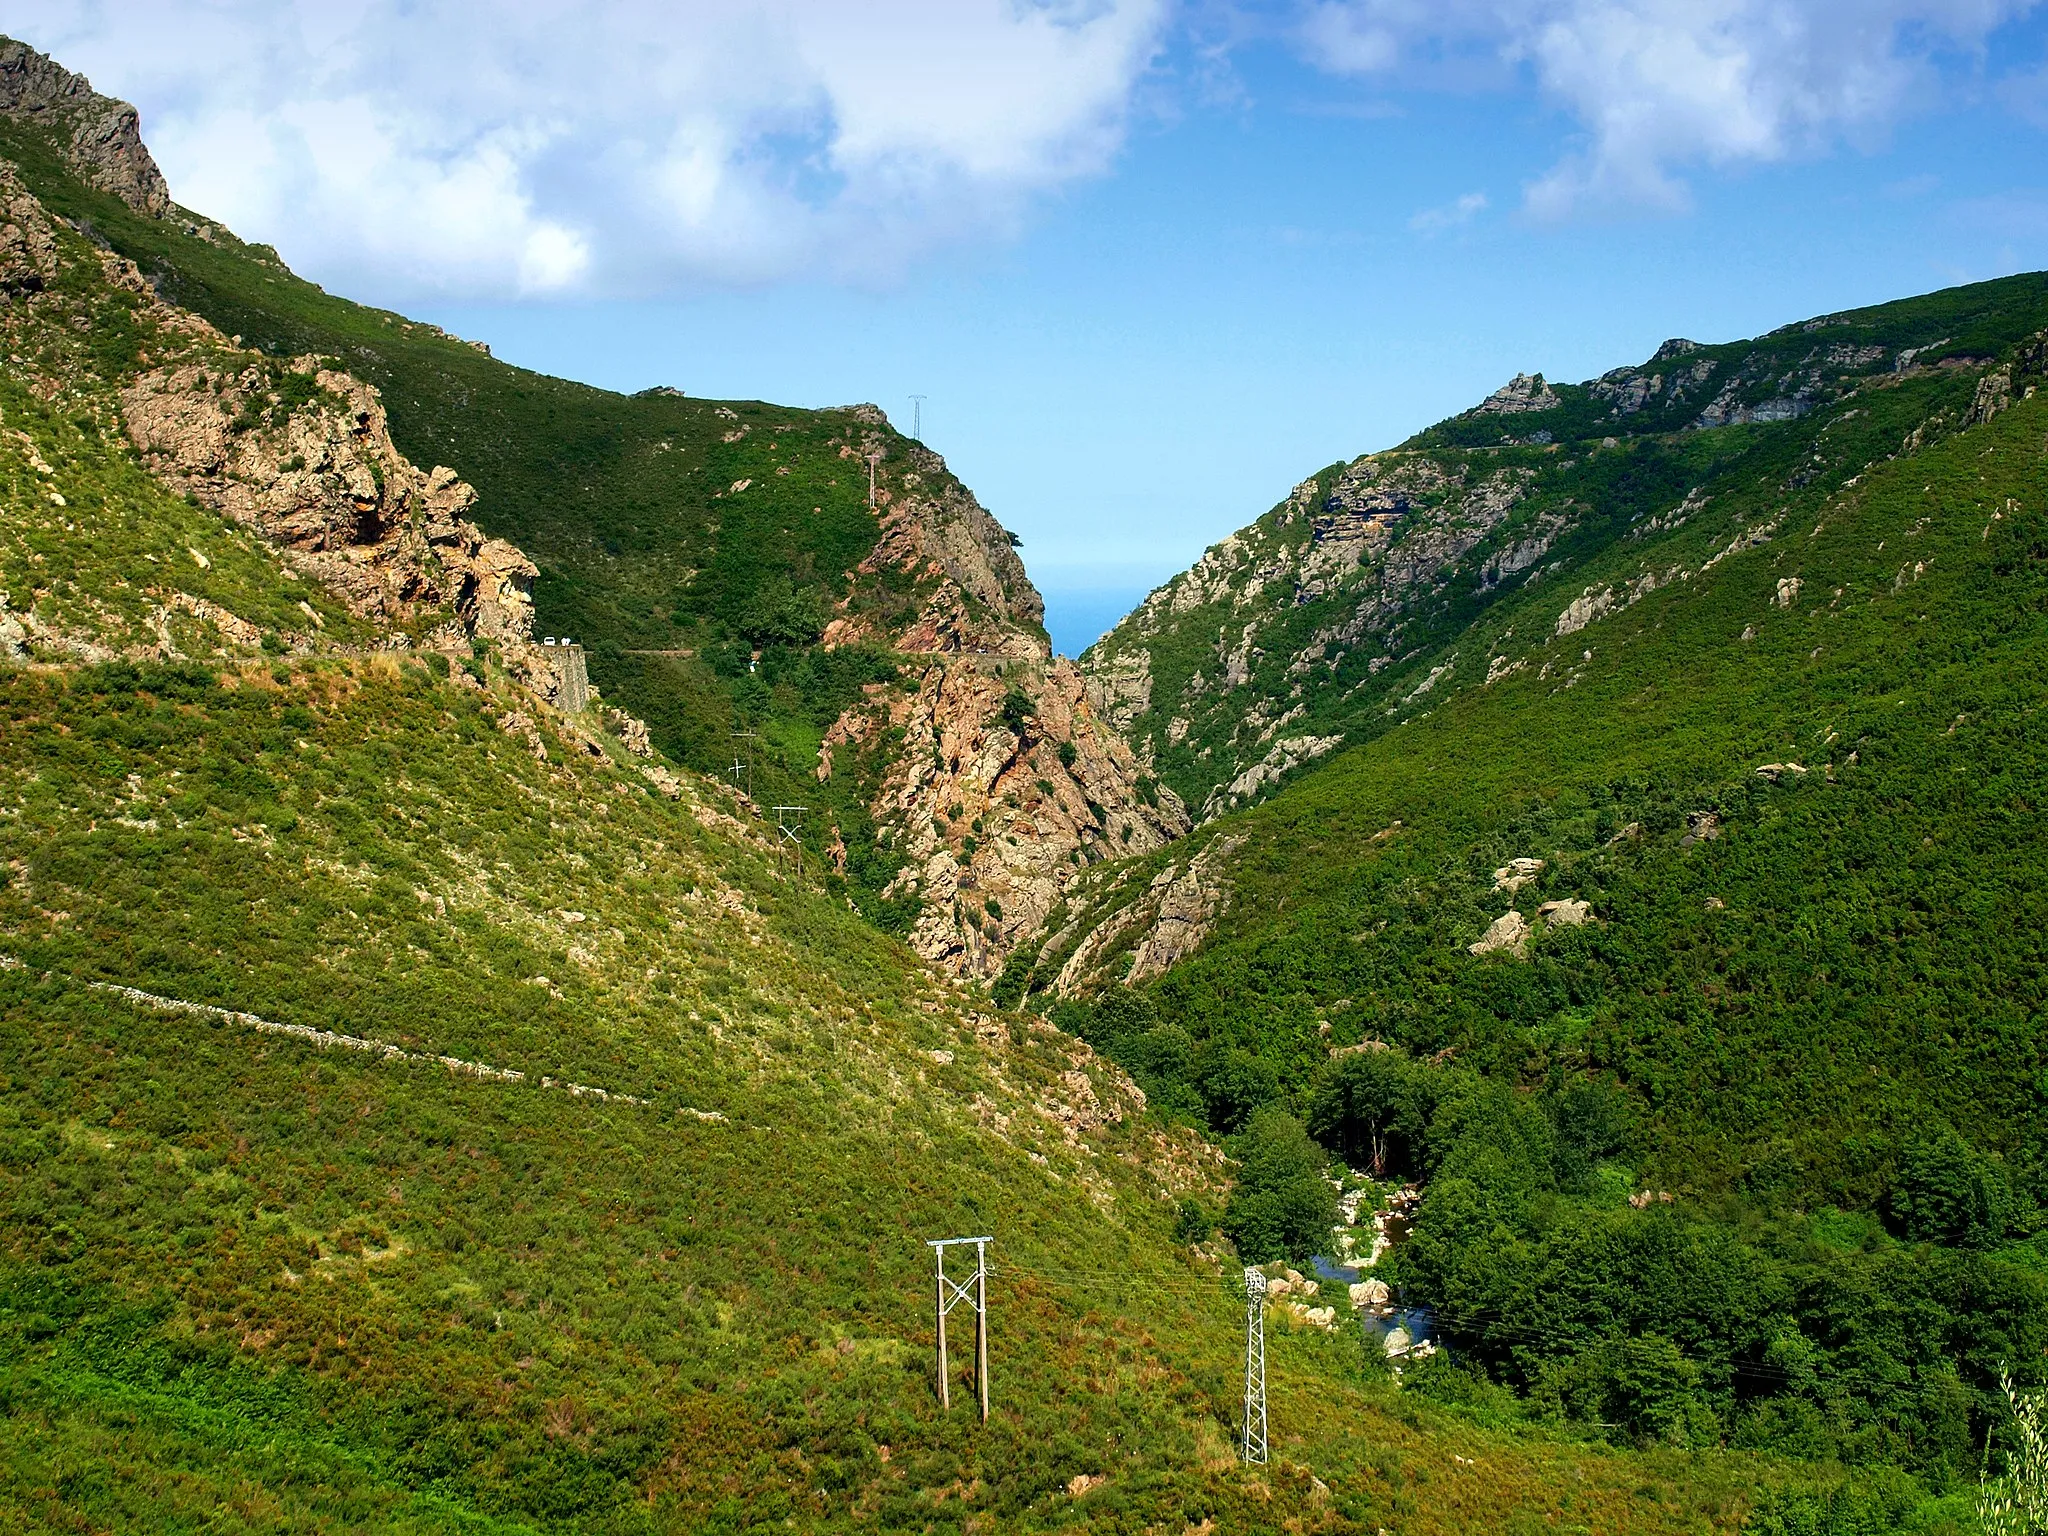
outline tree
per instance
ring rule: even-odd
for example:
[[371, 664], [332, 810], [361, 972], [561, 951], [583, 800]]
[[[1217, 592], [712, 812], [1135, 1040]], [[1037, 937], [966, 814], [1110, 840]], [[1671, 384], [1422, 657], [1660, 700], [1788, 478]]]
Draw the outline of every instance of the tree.
[[1981, 1477], [1976, 1501], [1984, 1536], [2039, 1536], [2048, 1531], [2048, 1392], [2038, 1389], [2022, 1392], [2016, 1388], [2009, 1375], [2001, 1371], [2000, 1384], [2011, 1414], [2015, 1444], [2007, 1458], [2005, 1475], [1993, 1479], [1987, 1469]]
[[2004, 1238], [2012, 1216], [2012, 1191], [2002, 1168], [1970, 1147], [1953, 1129], [1945, 1129], [1939, 1136], [1907, 1146], [1891, 1208], [1907, 1238], [1981, 1250], [1995, 1246]]
[[1424, 1137], [1437, 1096], [1431, 1070], [1392, 1050], [1367, 1050], [1338, 1057], [1322, 1070], [1309, 1098], [1308, 1125], [1317, 1138], [1351, 1164], [1368, 1166], [1376, 1177], [1389, 1169], [1409, 1173], [1418, 1166]]
[[814, 643], [822, 634], [825, 627], [824, 605], [813, 591], [797, 588], [786, 574], [765, 578], [748, 597], [740, 613], [738, 630], [757, 645], [776, 644], [798, 646]]
[[1233, 1147], [1240, 1164], [1239, 1180], [1225, 1213], [1223, 1225], [1245, 1263], [1259, 1264], [1285, 1258], [1307, 1258], [1326, 1246], [1337, 1217], [1336, 1191], [1324, 1175], [1326, 1155], [1294, 1117], [1275, 1107], [1256, 1112]]
[[1248, 1126], [1256, 1112], [1279, 1095], [1278, 1075], [1272, 1064], [1239, 1047], [1217, 1048], [1211, 1045], [1199, 1067], [1199, 1086], [1213, 1127], [1228, 1135]]

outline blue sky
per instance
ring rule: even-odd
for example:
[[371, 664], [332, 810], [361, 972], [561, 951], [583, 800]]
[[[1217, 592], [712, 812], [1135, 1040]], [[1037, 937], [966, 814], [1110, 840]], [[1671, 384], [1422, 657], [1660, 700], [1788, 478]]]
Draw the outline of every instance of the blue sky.
[[[987, 79], [920, 119], [918, 71], [886, 83], [793, 75], [786, 117], [770, 86], [700, 132], [726, 146], [727, 183], [660, 182], [711, 211], [688, 228], [646, 210], [612, 224], [575, 201], [584, 162], [527, 151], [508, 129], [487, 153], [464, 112], [504, 128], [506, 110], [482, 99], [392, 142], [391, 185], [417, 172], [402, 146], [444, 133], [443, 181], [419, 180], [422, 214], [336, 169], [299, 103], [206, 87], [116, 39], [104, 7], [81, 5], [50, 38], [0, 5], [0, 20], [138, 101], [178, 193], [337, 289], [432, 319], [518, 363], [624, 390], [670, 382], [694, 394], [818, 405], [873, 399], [907, 429], [911, 394], [925, 394], [925, 438], [1021, 538], [1059, 649], [1075, 653], [1147, 591], [1328, 462], [1384, 446], [1476, 400], [1521, 368], [1573, 381], [1643, 357], [1669, 335], [1715, 339], [1959, 282], [2048, 266], [2048, 14], [2001, 0], [1784, 4], [1700, 0], [1711, 27], [1664, 0], [1452, 0], [1428, 11], [1386, 0], [1297, 5], [1062, 5], [1055, 53], [1003, 55], [1019, 12], [1002, 0], [982, 31], [944, 40]], [[285, 121], [259, 177], [222, 171], [240, 133]], [[379, 134], [375, 94], [333, 88], [335, 133]], [[411, 247], [378, 221], [444, 215], [451, 199], [469, 213]], [[306, 185], [355, 228], [293, 211]], [[493, 269], [490, 239], [527, 251], [516, 272]], [[880, 25], [939, 26], [913, 3]], [[766, 164], [781, 172], [747, 185], [729, 169]], [[626, 202], [649, 200], [643, 164]], [[734, 49], [780, 47], [736, 31]]]

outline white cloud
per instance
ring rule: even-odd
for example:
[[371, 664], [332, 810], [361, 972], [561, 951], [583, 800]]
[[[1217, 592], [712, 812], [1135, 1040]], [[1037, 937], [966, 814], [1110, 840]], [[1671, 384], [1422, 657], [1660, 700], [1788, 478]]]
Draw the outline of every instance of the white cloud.
[[180, 200], [278, 248], [314, 276], [400, 298], [427, 293], [636, 293], [802, 277], [886, 281], [935, 245], [1014, 230], [1035, 196], [1106, 169], [1119, 146], [1131, 92], [1157, 50], [1173, 0], [609, 0], [40, 0], [0, 0], [0, 29], [30, 41], [142, 108], [146, 134]]
[[1434, 234], [1469, 223], [1490, 204], [1485, 192], [1472, 192], [1460, 196], [1448, 204], [1419, 211], [1409, 219], [1409, 228], [1416, 233]]
[[1774, 162], [1880, 131], [1923, 96], [1944, 53], [1980, 49], [1995, 27], [2034, 8], [2036, 0], [1309, 0], [1298, 35], [1310, 57], [1334, 73], [1386, 77], [1489, 62], [1529, 78], [1581, 125], [1584, 145], [1526, 187], [1526, 207], [1538, 217], [1556, 218], [1603, 206], [1683, 207], [1686, 169]]

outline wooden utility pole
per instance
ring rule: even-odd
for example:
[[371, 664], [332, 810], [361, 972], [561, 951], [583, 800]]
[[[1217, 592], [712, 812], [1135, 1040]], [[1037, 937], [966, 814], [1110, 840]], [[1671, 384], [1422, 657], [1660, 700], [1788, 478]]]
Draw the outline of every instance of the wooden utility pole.
[[772, 808], [776, 816], [779, 839], [777, 846], [778, 859], [785, 845], [792, 855], [795, 871], [800, 878], [802, 871], [802, 846], [800, 838], [800, 827], [794, 824], [809, 807], [799, 805], [780, 805]]
[[[759, 740], [759, 732], [751, 730], [734, 730], [730, 734], [734, 742], [745, 742], [745, 791], [750, 801], [753, 795], [754, 781], [753, 765], [754, 761], [754, 743]], [[735, 788], [739, 787], [740, 762], [736, 754], [734, 766], [734, 776]]]
[[[986, 1246], [993, 1238], [984, 1236], [928, 1240], [935, 1253], [935, 1304], [937, 1380], [942, 1411], [950, 1408], [949, 1364], [946, 1331], [946, 1315], [961, 1302], [968, 1302], [975, 1310], [976, 1330], [975, 1378], [981, 1423], [987, 1423], [989, 1408], [988, 1338], [986, 1285]], [[976, 1270], [968, 1280], [950, 1281], [943, 1270], [946, 1248], [969, 1244], [975, 1246]]]

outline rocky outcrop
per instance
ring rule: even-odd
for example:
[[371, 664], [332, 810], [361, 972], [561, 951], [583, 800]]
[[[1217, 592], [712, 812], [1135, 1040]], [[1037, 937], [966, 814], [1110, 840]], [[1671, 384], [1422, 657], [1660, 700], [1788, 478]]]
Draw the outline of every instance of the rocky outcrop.
[[1246, 841], [1241, 834], [1214, 838], [1188, 861], [1170, 860], [1142, 886], [1133, 883], [1133, 868], [1091, 872], [1071, 882], [1043, 940], [1032, 948], [1032, 985], [1063, 997], [1084, 994], [1114, 983], [1132, 984], [1153, 979], [1199, 948], [1230, 903], [1229, 861]]
[[48, 216], [39, 201], [24, 189], [13, 166], [0, 160], [0, 298], [38, 292], [56, 279], [58, 264], [57, 240]]
[[[849, 594], [823, 636], [828, 646], [881, 641], [913, 653], [959, 653], [1044, 659], [1051, 652], [1042, 627], [1043, 601], [1029, 579], [1010, 534], [948, 470], [942, 458], [919, 444], [894, 440], [894, 449], [908, 461], [878, 476], [874, 500], [881, 533], [874, 547], [849, 577]], [[874, 579], [887, 573], [907, 575], [928, 594], [908, 625], [891, 632], [881, 613], [865, 602]], [[842, 445], [842, 457], [862, 460], [879, 471], [887, 464], [892, 442], [871, 431], [857, 444]], [[881, 413], [871, 407], [855, 407], [851, 413], [866, 424], [881, 425]]]
[[1134, 721], [1150, 707], [1152, 687], [1149, 652], [1134, 649], [1121, 653], [1085, 675], [1085, 684], [1090, 700], [1098, 714], [1121, 731], [1128, 731]]
[[[840, 444], [840, 454], [871, 472], [880, 537], [862, 563], [848, 574], [848, 591], [824, 635], [824, 646], [876, 644], [913, 659], [899, 683], [874, 685], [828, 729], [819, 754], [818, 779], [852, 776], [877, 826], [879, 847], [897, 863], [883, 898], [917, 903], [909, 940], [918, 953], [944, 971], [985, 980], [998, 976], [1017, 947], [1034, 939], [1075, 875], [1102, 861], [1152, 851], [1188, 830], [1186, 810], [1171, 792], [1158, 788], [1072, 662], [1052, 659], [1042, 623], [1043, 603], [1016, 553], [1015, 541], [929, 449], [882, 433], [887, 419], [871, 405], [847, 409], [864, 430]], [[843, 842], [833, 838], [834, 858], [848, 858]]]
[[1531, 930], [1526, 918], [1517, 910], [1511, 909], [1491, 922], [1480, 938], [1467, 947], [1475, 957], [1504, 951], [1519, 959], [1525, 954]]
[[1534, 857], [1515, 857], [1494, 871], [1492, 890], [1512, 895], [1535, 881], [1546, 866], [1546, 860]]
[[1241, 845], [1241, 838], [1222, 838], [1201, 851], [1179, 875], [1170, 869], [1152, 883], [1159, 896], [1149, 926], [1132, 953], [1129, 968], [1123, 978], [1126, 984], [1136, 984], [1164, 974], [1171, 966], [1198, 948], [1227, 904], [1229, 893], [1218, 865]]
[[199, 355], [143, 374], [121, 392], [128, 433], [153, 473], [283, 548], [292, 564], [336, 592], [356, 614], [388, 626], [402, 625], [436, 609], [453, 610], [471, 635], [518, 649], [531, 640], [533, 564], [513, 545], [488, 537], [465, 515], [475, 503], [475, 491], [444, 466], [423, 473], [394, 447], [376, 389], [309, 356], [282, 364], [229, 346], [217, 334]]
[[1036, 936], [1076, 873], [1104, 859], [1151, 852], [1187, 830], [1187, 814], [1171, 794], [1152, 788], [1126, 742], [1097, 717], [1073, 663], [971, 656], [935, 658], [907, 690], [885, 690], [841, 716], [828, 732], [818, 772], [821, 779], [859, 762], [863, 751], [887, 740], [890, 748], [878, 756], [879, 784], [870, 805], [887, 848], [902, 863], [887, 895], [915, 895], [922, 906], [909, 942], [926, 959], [953, 973], [990, 979], [1000, 972], [1012, 949]]
[[1548, 385], [1541, 374], [1531, 375], [1519, 373], [1473, 410], [1474, 415], [1509, 415], [1551, 410], [1562, 404], [1561, 397]]
[[[1557, 507], [1516, 518], [1534, 474], [1527, 467], [1445, 462], [1429, 454], [1397, 452], [1362, 457], [1326, 478], [1302, 483], [1275, 512], [1209, 550], [1193, 568], [1155, 592], [1112, 633], [1080, 659], [1092, 694], [1149, 765], [1199, 757], [1205, 784], [1179, 780], [1183, 791], [1199, 791], [1204, 820], [1264, 797], [1296, 766], [1340, 747], [1343, 735], [1292, 726], [1327, 696], [1340, 696], [1403, 657], [1404, 626], [1463, 578], [1488, 589], [1529, 569], [1571, 521]], [[1163, 675], [1157, 653], [1195, 651], [1206, 652], [1193, 674]]]
[[138, 113], [132, 105], [94, 93], [89, 81], [21, 42], [0, 38], [0, 114], [43, 127], [68, 165], [88, 184], [117, 197], [141, 213], [157, 219], [168, 214], [172, 203], [166, 181], [140, 135]]
[[1277, 784], [1298, 767], [1330, 752], [1342, 744], [1342, 736], [1303, 735], [1276, 741], [1266, 755], [1226, 785], [1214, 791], [1202, 809], [1205, 820], [1257, 798], [1268, 787]]

